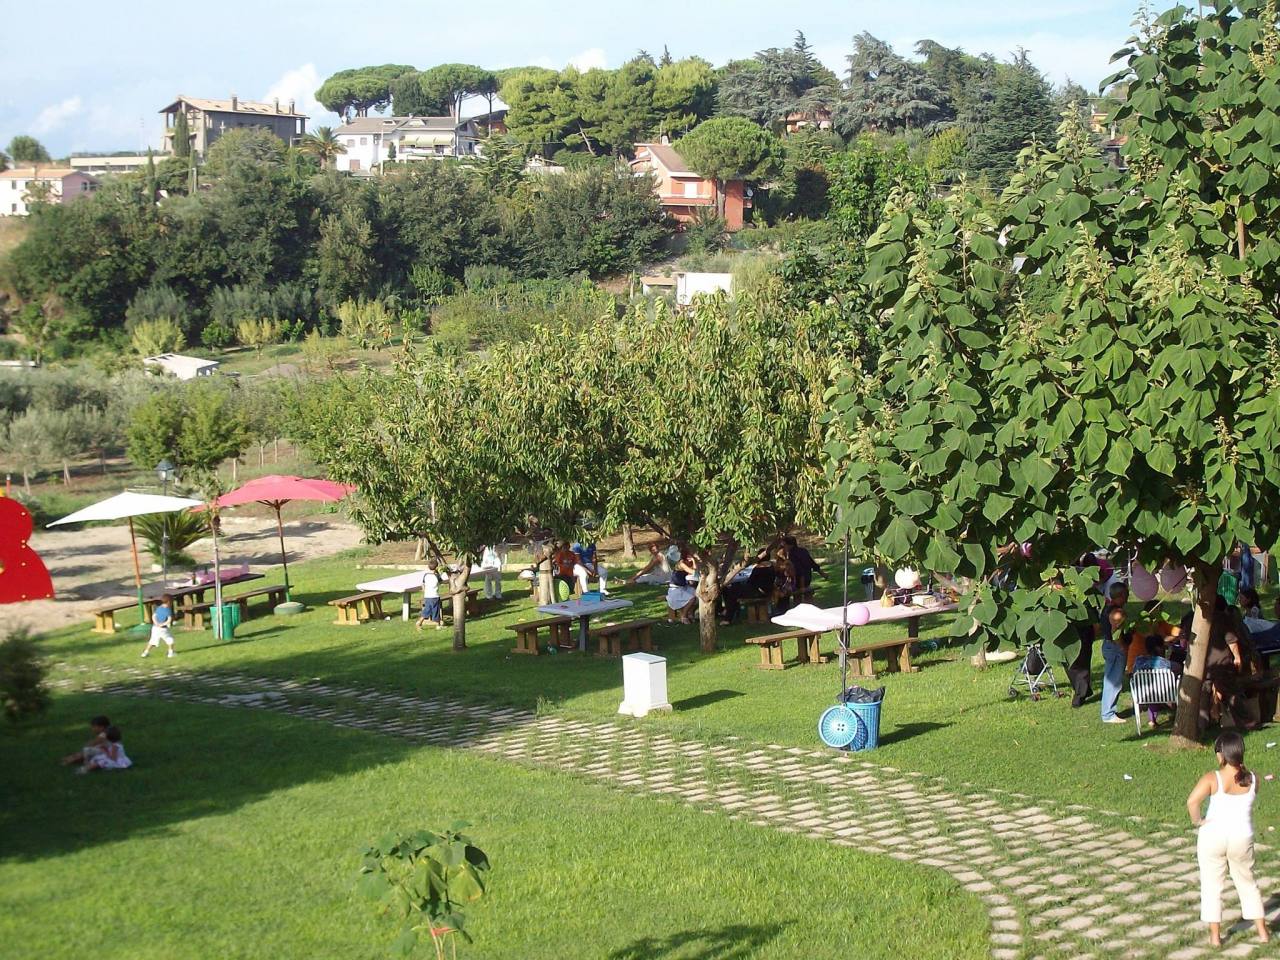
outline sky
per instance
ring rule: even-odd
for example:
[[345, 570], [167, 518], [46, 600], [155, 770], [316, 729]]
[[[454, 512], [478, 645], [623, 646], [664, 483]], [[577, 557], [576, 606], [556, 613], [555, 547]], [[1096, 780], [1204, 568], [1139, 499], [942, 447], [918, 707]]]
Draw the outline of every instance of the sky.
[[[45, 35], [31, 43], [5, 42], [0, 53], [0, 146], [21, 132], [38, 137], [56, 158], [72, 152], [134, 150], [159, 145], [163, 121], [158, 111], [181, 94], [197, 97], [294, 100], [310, 117], [309, 128], [338, 122], [313, 99], [322, 79], [338, 69], [377, 63], [405, 63], [424, 68], [442, 62], [476, 63], [494, 69], [519, 65], [616, 67], [642, 49], [658, 57], [665, 43], [674, 57], [697, 54], [717, 65], [770, 46], [786, 46], [801, 29], [821, 59], [840, 75], [854, 35], [864, 30], [888, 42], [906, 56], [919, 38], [1005, 58], [1022, 46], [1055, 84], [1070, 78], [1092, 89], [1110, 72], [1109, 57], [1129, 37], [1137, 0], [1027, 0], [1017, 5], [974, 0], [808, 0], [796, 8], [770, 0], [703, 0], [671, 6], [613, 0], [557, 0], [548, 4], [497, 0], [471, 4], [391, 0], [368, 6], [333, 0], [222, 0], [201, 4], [135, 0], [77, 18], [82, 26]], [[0, 12], [19, 13], [19, 0], [0, 0]]]

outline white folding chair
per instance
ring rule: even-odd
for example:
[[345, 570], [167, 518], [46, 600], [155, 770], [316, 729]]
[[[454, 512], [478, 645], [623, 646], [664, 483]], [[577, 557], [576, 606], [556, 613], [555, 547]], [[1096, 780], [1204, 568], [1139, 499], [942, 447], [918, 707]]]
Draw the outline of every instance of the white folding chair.
[[1178, 678], [1172, 669], [1163, 668], [1134, 670], [1130, 680], [1130, 689], [1138, 735], [1142, 732], [1141, 718], [1144, 706], [1166, 706], [1173, 709], [1177, 706]]

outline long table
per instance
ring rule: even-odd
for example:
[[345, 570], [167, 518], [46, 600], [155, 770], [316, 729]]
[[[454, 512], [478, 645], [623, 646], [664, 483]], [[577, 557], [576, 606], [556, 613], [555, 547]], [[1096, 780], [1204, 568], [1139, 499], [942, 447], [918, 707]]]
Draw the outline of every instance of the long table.
[[860, 625], [855, 622], [855, 608], [865, 608], [869, 616], [864, 626], [880, 623], [906, 621], [908, 634], [905, 638], [860, 645], [853, 644], [851, 635], [841, 638], [841, 645], [849, 656], [853, 656], [858, 675], [873, 676], [871, 653], [876, 650], [886, 650], [889, 657], [888, 667], [891, 672], [916, 672], [910, 658], [911, 645], [918, 640], [920, 620], [924, 617], [958, 611], [958, 603], [952, 602], [921, 606], [901, 603], [887, 608], [874, 601], [849, 605], [847, 613], [842, 607], [820, 608], [810, 604], [801, 604], [783, 614], [773, 617], [772, 622], [778, 625], [820, 632], [833, 631], [841, 635], [846, 622], [851, 631]]
[[[389, 593], [400, 593], [402, 598], [402, 620], [407, 622], [411, 617], [411, 609], [412, 595], [422, 589], [422, 579], [427, 571], [425, 567], [421, 569], [355, 585], [357, 590], [369, 592], [378, 591]], [[468, 581], [478, 573], [483, 574], [482, 568], [472, 565], [468, 575]], [[448, 571], [437, 571], [443, 584], [447, 585]]]

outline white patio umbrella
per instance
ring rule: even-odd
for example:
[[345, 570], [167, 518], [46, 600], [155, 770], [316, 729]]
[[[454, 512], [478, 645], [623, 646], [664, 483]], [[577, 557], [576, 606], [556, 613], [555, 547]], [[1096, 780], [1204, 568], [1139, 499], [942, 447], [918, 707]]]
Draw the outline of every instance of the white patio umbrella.
[[152, 514], [177, 512], [202, 505], [201, 501], [187, 498], [135, 493], [126, 491], [73, 513], [50, 523], [48, 527], [94, 521], [128, 519], [139, 611], [143, 622], [146, 618], [141, 573], [132, 517]]

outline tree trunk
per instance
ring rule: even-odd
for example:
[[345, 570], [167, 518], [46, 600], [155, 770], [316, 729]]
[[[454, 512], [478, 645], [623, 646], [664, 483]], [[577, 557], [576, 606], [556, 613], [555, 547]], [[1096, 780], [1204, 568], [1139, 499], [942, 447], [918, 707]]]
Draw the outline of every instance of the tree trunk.
[[624, 524], [622, 531], [623, 558], [627, 560], [634, 560], [636, 555], [635, 551], [634, 536], [633, 528], [628, 524]]
[[986, 669], [988, 665], [985, 646], [971, 657], [971, 665], [978, 669]]
[[233, 457], [231, 460], [231, 481], [234, 486], [238, 483], [238, 458]]
[[714, 184], [716, 196], [716, 200], [717, 214], [721, 219], [725, 219], [726, 204], [727, 200], [723, 182], [715, 179]]
[[415, 545], [413, 556], [413, 562], [421, 562], [426, 558], [427, 550], [427, 542], [425, 537], [419, 537]]
[[274, 462], [277, 463], [279, 462], [279, 442], [278, 438], [273, 438], [274, 450]]
[[22, 472], [24, 489], [28, 497], [31, 495], [31, 489], [29, 473], [24, 467]]
[[260, 468], [265, 468], [265, 443], [259, 443], [260, 461]]
[[458, 652], [466, 650], [466, 593], [471, 563], [469, 554], [458, 558], [458, 571], [451, 573], [449, 579], [451, 595], [453, 622], [453, 651]]
[[69, 469], [69, 464], [67, 460], [63, 458], [62, 463], [62, 467], [64, 486], [70, 486], [71, 480]]
[[701, 651], [705, 654], [716, 653], [717, 635], [717, 615], [716, 607], [720, 592], [719, 569], [714, 560], [709, 558], [700, 558], [699, 563], [700, 579], [696, 591], [698, 600], [699, 622], [699, 634]]
[[1216, 594], [1216, 582], [1212, 568], [1198, 566], [1192, 571], [1195, 590], [1192, 640], [1182, 675], [1171, 743], [1184, 748], [1198, 747], [1201, 733], [1199, 725], [1201, 694], [1214, 615], [1214, 601]]
[[552, 553], [552, 543], [548, 542], [534, 558], [535, 562], [535, 569], [536, 591], [538, 603], [543, 605], [553, 603], [555, 599], [553, 572], [551, 559]]

